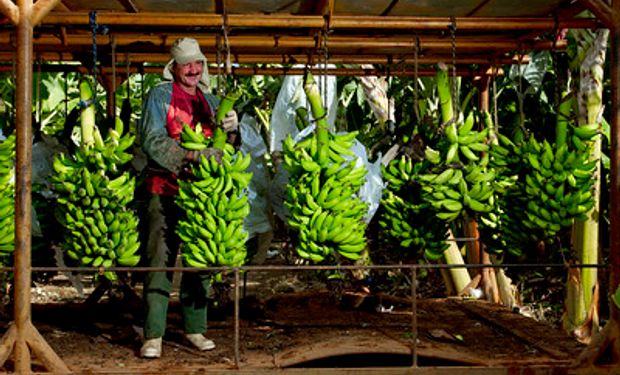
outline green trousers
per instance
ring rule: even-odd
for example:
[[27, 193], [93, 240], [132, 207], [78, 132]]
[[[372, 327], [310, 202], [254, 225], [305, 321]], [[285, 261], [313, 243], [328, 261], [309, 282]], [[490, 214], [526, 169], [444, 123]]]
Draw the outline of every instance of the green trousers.
[[[174, 267], [180, 245], [180, 241], [175, 232], [176, 226], [182, 212], [174, 202], [174, 197], [152, 195], [149, 201], [147, 214], [148, 226], [148, 237], [146, 245], [146, 255], [149, 267]], [[169, 301], [172, 284], [173, 272], [163, 272], [147, 272], [144, 283], [144, 297], [146, 308], [145, 314], [144, 335], [146, 339], [163, 337], [165, 333]], [[207, 328], [207, 292], [209, 285], [209, 277], [203, 273], [191, 272], [184, 272], [181, 277], [180, 292], [180, 301], [185, 333], [204, 333]]]

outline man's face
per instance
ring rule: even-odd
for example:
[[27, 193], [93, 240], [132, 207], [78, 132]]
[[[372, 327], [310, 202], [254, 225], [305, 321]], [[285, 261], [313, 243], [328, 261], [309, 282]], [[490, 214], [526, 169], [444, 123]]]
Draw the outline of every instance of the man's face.
[[184, 64], [174, 64], [172, 70], [178, 84], [185, 88], [193, 91], [197, 86], [202, 76], [204, 67], [204, 62], [200, 60], [195, 61]]

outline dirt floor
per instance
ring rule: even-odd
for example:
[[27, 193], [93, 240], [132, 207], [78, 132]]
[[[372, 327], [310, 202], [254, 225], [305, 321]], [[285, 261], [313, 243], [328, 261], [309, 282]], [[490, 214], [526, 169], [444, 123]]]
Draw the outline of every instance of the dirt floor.
[[[236, 368], [236, 360], [241, 369], [411, 366], [414, 330], [411, 300], [406, 295], [397, 297], [386, 293], [363, 293], [351, 290], [336, 290], [311, 278], [302, 278], [288, 274], [248, 273], [241, 289], [239, 331], [239, 357], [235, 357], [234, 303], [230, 302], [210, 309], [208, 336], [216, 342], [216, 349], [209, 352], [197, 352], [185, 342], [180, 328], [181, 322], [177, 301], [171, 303], [162, 359], [152, 360], [140, 359], [138, 353], [141, 344], [139, 324], [142, 308], [139, 282], [129, 291], [110, 288], [94, 303], [86, 299], [94, 292], [89, 277], [81, 279], [85, 286], [81, 296], [67, 278], [61, 275], [33, 288], [32, 318], [34, 325], [69, 368], [77, 372], [135, 372], [166, 373], [172, 371], [201, 371]], [[517, 366], [526, 365], [565, 366], [584, 348], [560, 330], [502, 307], [481, 301], [439, 298], [421, 298], [416, 301], [417, 332], [416, 353], [418, 366]], [[0, 325], [5, 332], [12, 315], [10, 306], [6, 306]], [[37, 358], [33, 358], [33, 370], [44, 370]], [[13, 364], [10, 358], [0, 370], [11, 371]]]

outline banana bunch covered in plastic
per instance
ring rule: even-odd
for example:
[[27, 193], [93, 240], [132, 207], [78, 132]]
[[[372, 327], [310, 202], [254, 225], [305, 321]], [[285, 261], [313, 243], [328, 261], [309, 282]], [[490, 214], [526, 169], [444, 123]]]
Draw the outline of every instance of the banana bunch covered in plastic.
[[[93, 104], [82, 111], [82, 142], [73, 155], [58, 154], [53, 161], [52, 187], [57, 197], [56, 217], [65, 230], [62, 246], [67, 256], [83, 266], [103, 267], [122, 266], [134, 266], [140, 261], [139, 246], [138, 219], [135, 212], [128, 205], [134, 198], [135, 180], [128, 170], [123, 172], [123, 165], [130, 161], [133, 156], [125, 151], [132, 145], [135, 137], [129, 134], [124, 134], [123, 123], [118, 119], [114, 129], [110, 129], [104, 141], [96, 125]], [[80, 84], [82, 99], [92, 99], [92, 92], [87, 84]], [[113, 281], [117, 279], [115, 272], [105, 272], [104, 276]]]
[[351, 148], [357, 132], [336, 135], [329, 132], [326, 145], [319, 145], [318, 138], [312, 135], [296, 144], [289, 134], [283, 143], [283, 166], [289, 173], [289, 183], [286, 189], [285, 207], [289, 210], [288, 226], [297, 233], [296, 251], [299, 256], [315, 263], [334, 260], [339, 261], [339, 257], [351, 260], [359, 259], [366, 247], [364, 215], [367, 211], [367, 205], [358, 198], [357, 193], [365, 181], [366, 169], [364, 165], [357, 166], [356, 158], [347, 161], [346, 156], [354, 156]]
[[[208, 158], [201, 154], [198, 161], [191, 165], [192, 178], [179, 181], [179, 194], [175, 203], [186, 213], [185, 219], [180, 220], [176, 231], [183, 242], [182, 256], [188, 266], [200, 268], [212, 266], [221, 266], [236, 267], [244, 264], [247, 255], [246, 242], [249, 235], [243, 226], [243, 221], [250, 211], [247, 189], [253, 174], [247, 170], [251, 162], [251, 155], [235, 151], [233, 147], [226, 142], [226, 133], [218, 128], [215, 132], [213, 138], [202, 138], [199, 146], [192, 145], [193, 149], [203, 149], [211, 146], [223, 149], [221, 161], [217, 161], [214, 156]], [[201, 129], [194, 130], [185, 125], [181, 139], [192, 139], [194, 144], [200, 139]]]
[[421, 186], [417, 180], [417, 174], [425, 167], [423, 162], [414, 162], [410, 156], [402, 155], [382, 168], [382, 176], [388, 183], [383, 192], [381, 203], [382, 213], [378, 222], [382, 230], [380, 234], [387, 244], [398, 243], [400, 248], [416, 253], [423, 253], [428, 260], [435, 260], [440, 258], [448, 245], [446, 241], [447, 227], [446, 221], [436, 217], [434, 208], [422, 199], [422, 193]]
[[4, 266], [8, 266], [12, 264], [14, 247], [15, 227], [15, 181], [14, 183], [15, 173], [14, 162], [15, 156], [15, 135], [12, 134], [4, 140], [0, 142], [0, 265]]

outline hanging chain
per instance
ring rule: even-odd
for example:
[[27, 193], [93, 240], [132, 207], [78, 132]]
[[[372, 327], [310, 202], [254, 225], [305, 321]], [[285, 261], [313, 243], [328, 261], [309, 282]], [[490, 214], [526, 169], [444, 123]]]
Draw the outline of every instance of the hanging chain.
[[[98, 28], [96, 19], [97, 11], [90, 11], [89, 16], [90, 25], [92, 34], [92, 53], [93, 59], [92, 64], [93, 64], [92, 68], [93, 82], [94, 88], [96, 88], [97, 82], [97, 34]], [[96, 94], [92, 96], [96, 98]], [[92, 90], [95, 92], [97, 90]]]
[[10, 117], [11, 123], [15, 124], [16, 118], [16, 61], [16, 52], [17, 50], [15, 42], [15, 38], [13, 33], [11, 33], [11, 46], [13, 47], [12, 60], [12, 74], [13, 86], [11, 102], [12, 105]]
[[224, 68], [226, 76], [232, 75], [231, 57], [229, 39], [228, 37], [229, 29], [227, 11], [226, 7], [224, 6], [222, 17], [223, 17], [222, 29], [223, 41], [224, 42], [223, 49], [224, 54], [225, 52]]
[[126, 63], [126, 89], [127, 91], [126, 96], [129, 97], [130, 95], [130, 87], [131, 89], [130, 82], [130, 63], [129, 54], [127, 51], [125, 55]]
[[[97, 35], [98, 33], [107, 34], [108, 30], [106, 26], [97, 24], [97, 11], [89, 11], [89, 21], [91, 29], [92, 34], [93, 68], [92, 66], [93, 84], [93, 92], [94, 92], [92, 101], [96, 103], [97, 93]], [[85, 107], [91, 103], [81, 103]]]
[[386, 89], [385, 94], [386, 92], [387, 106], [387, 119], [386, 124], [387, 122], [389, 126], [390, 114], [392, 107], [391, 109], [390, 95], [392, 90], [391, 83], [392, 79], [391, 74], [390, 64], [386, 65]]
[[41, 84], [41, 77], [42, 71], [41, 67], [42, 63], [40, 57], [41, 56], [37, 56], [37, 68], [36, 91], [36, 119], [37, 123], [41, 124], [42, 110]]
[[116, 75], [117, 77], [116, 68], [116, 38], [114, 35], [110, 35], [111, 43], [111, 54], [112, 76], [112, 93], [114, 100], [114, 110], [112, 114], [112, 118], [116, 120]]
[[[12, 79], [13, 77], [13, 88], [17, 87], [17, 78], [16, 80], [17, 74], [17, 58], [16, 54], [17, 48], [13, 48], [12, 65], [13, 65], [12, 70], [13, 74]], [[15, 124], [17, 114], [16, 111], [15, 104], [16, 96], [16, 92], [15, 94], [16, 89], [13, 89], [11, 99], [11, 106], [12, 104], [11, 113], [11, 123]], [[13, 35], [12, 33], [11, 36]]]
[[328, 109], [327, 106], [327, 66], [329, 58], [328, 41], [328, 36], [330, 32], [330, 16], [328, 13], [325, 18], [324, 26], [322, 32], [321, 45], [323, 64], [322, 68], [323, 72], [322, 77], [320, 81], [320, 89], [325, 110], [326, 114]]
[[524, 98], [525, 94], [523, 92], [523, 72], [522, 68], [523, 60], [523, 53], [521, 48], [519, 46], [518, 59], [518, 72], [519, 70], [518, 79], [518, 83], [517, 94], [519, 114], [519, 126], [522, 131], [527, 137], [529, 133], [525, 126], [524, 109]]
[[216, 66], [217, 70], [216, 85], [216, 94], [221, 96], [222, 92], [222, 85], [223, 87], [222, 80], [222, 71], [221, 67], [222, 55], [221, 57], [222, 50], [221, 35], [217, 33], [216, 38]]
[[142, 103], [144, 103], [145, 90], [144, 87], [144, 66], [143, 64], [139, 66], [140, 82], [141, 100]]
[[65, 118], [68, 114], [68, 73], [66, 70], [63, 75], [64, 85], [64, 106], [65, 112], [64, 110], [65, 116]]
[[498, 113], [497, 102], [498, 98], [496, 80], [497, 82], [498, 69], [496, 65], [494, 63], [493, 68], [493, 80], [492, 84], [493, 94], [494, 116], [494, 124], [497, 131], [499, 131], [499, 124]]
[[452, 100], [454, 113], [453, 114], [453, 119], [449, 121], [455, 121], [458, 119], [460, 110], [459, 108], [458, 91], [457, 73], [456, 64], [456, 19], [453, 17], [451, 17], [451, 21], [449, 26], [451, 38], [452, 72], [452, 96], [451, 94]]
[[416, 117], [416, 121], [419, 123], [421, 121], [420, 117], [418, 101], [419, 99], [419, 85], [418, 80], [419, 58], [420, 40], [417, 35], [414, 47], [414, 113]]
[[[554, 19], [553, 41], [552, 45], [551, 54], [553, 67], [553, 71], [556, 72], [556, 85], [554, 85], [554, 105], [557, 113], [562, 99], [562, 92], [566, 86], [566, 83], [564, 79], [564, 73], [561, 68], [558, 55], [559, 55], [557, 48], [557, 43], [562, 36], [562, 34], [559, 28], [559, 21], [556, 16]], [[565, 115], [559, 114], [563, 117]]]

